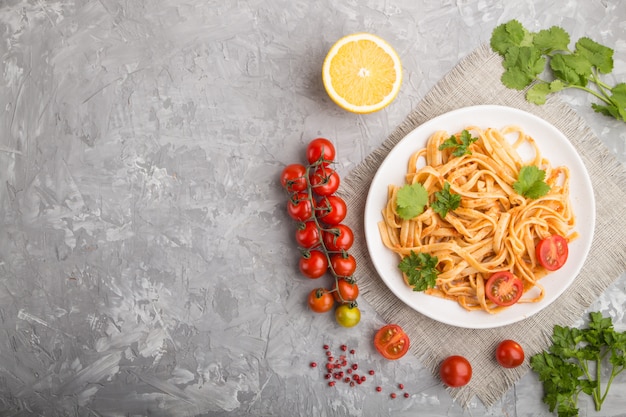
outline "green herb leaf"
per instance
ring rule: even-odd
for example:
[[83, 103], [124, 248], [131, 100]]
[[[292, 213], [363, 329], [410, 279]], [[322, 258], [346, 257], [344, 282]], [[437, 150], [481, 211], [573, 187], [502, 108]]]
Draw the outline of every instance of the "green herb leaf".
[[603, 114], [607, 116], [613, 117], [619, 120], [626, 120], [626, 83], [620, 83], [611, 89], [611, 94], [609, 98], [612, 104], [610, 105], [600, 105], [596, 103], [592, 103], [592, 107], [595, 111]]
[[529, 102], [540, 105], [545, 103], [549, 94], [560, 91], [564, 88], [564, 83], [560, 80], [555, 80], [549, 83], [542, 81], [537, 82], [532, 85], [528, 90], [526, 94], [526, 98]]
[[446, 217], [447, 213], [450, 211], [456, 210], [459, 206], [461, 202], [461, 195], [452, 193], [450, 191], [450, 184], [446, 181], [442, 190], [435, 193], [436, 200], [431, 204], [432, 209], [439, 214], [442, 219]]
[[[587, 328], [581, 329], [554, 325], [551, 345], [548, 351], [541, 352], [529, 358], [531, 367], [538, 375], [539, 379], [543, 384], [544, 392], [543, 401], [548, 405], [551, 412], [557, 409], [558, 417], [578, 415], [577, 403], [579, 394], [583, 393], [591, 396], [594, 402], [596, 411], [600, 411], [614, 378], [626, 369], [626, 332], [615, 332], [611, 318], [603, 318], [602, 313], [594, 312], [589, 314], [590, 319]], [[606, 386], [600, 379], [604, 373], [596, 370], [608, 368], [610, 372]]]
[[611, 49], [598, 43], [587, 37], [583, 37], [577, 41], [575, 46], [576, 48], [575, 52], [579, 55], [586, 58], [588, 62], [602, 73], [606, 74], [612, 72], [614, 63], [613, 58], [614, 51]]
[[527, 198], [536, 199], [546, 195], [550, 189], [549, 185], [544, 182], [545, 175], [545, 171], [531, 165], [522, 167], [519, 172], [518, 179], [513, 185], [514, 190], [519, 194]]
[[626, 122], [626, 99], [621, 97], [619, 84], [612, 88], [600, 79], [598, 75], [612, 73], [614, 66], [614, 50], [587, 37], [580, 38], [576, 43], [573, 51], [569, 49], [570, 36], [563, 28], [556, 26], [536, 32], [528, 31], [518, 20], [512, 20], [493, 29], [490, 42], [491, 48], [503, 57], [502, 63], [504, 70], [500, 81], [508, 88], [522, 90], [534, 83], [539, 83], [530, 88], [526, 95], [527, 101], [540, 105], [545, 103], [548, 95], [569, 88], [575, 88], [588, 92], [600, 101], [591, 105], [595, 112]]
[[534, 35], [533, 40], [533, 45], [539, 49], [544, 54], [548, 54], [557, 51], [568, 51], [570, 40], [569, 34], [563, 29], [557, 26], [554, 26], [546, 30], [541, 30]]
[[557, 54], [550, 60], [550, 67], [555, 75], [566, 83], [572, 85], [584, 87], [588, 84], [588, 78], [592, 73], [592, 68], [590, 63], [584, 56], [576, 55]]
[[545, 103], [548, 95], [552, 92], [549, 84], [544, 82], [538, 82], [529, 89], [526, 94], [526, 98], [529, 102], [540, 105]]
[[397, 191], [396, 208], [397, 212], [400, 217], [405, 220], [409, 220], [417, 216], [423, 212], [424, 208], [428, 202], [428, 191], [419, 183], [405, 185]]
[[529, 46], [532, 42], [532, 36], [523, 26], [518, 20], [513, 20], [500, 25], [494, 29], [490, 42], [490, 44], [493, 50], [503, 55], [513, 46]]
[[441, 144], [438, 148], [440, 151], [449, 148], [453, 149], [452, 155], [458, 157], [462, 156], [466, 154], [471, 154], [469, 147], [470, 145], [478, 140], [478, 138], [472, 136], [468, 130], [463, 130], [460, 135], [461, 136], [457, 139], [456, 135], [452, 135]]
[[531, 84], [545, 69], [546, 60], [542, 55], [540, 50], [531, 46], [524, 46], [520, 47], [513, 47], [505, 54], [503, 65], [506, 71], [502, 75], [501, 80], [506, 87], [520, 90]]
[[435, 288], [437, 276], [439, 272], [436, 268], [438, 261], [438, 257], [425, 253], [416, 253], [412, 250], [410, 254], [402, 259], [398, 266], [399, 269], [406, 274], [408, 282], [413, 288], [414, 291], [423, 291], [429, 288]]

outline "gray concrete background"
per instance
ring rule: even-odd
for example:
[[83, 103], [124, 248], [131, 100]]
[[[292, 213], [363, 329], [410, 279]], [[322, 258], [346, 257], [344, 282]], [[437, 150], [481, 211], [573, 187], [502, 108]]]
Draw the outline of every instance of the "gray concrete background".
[[[305, 144], [318, 134], [331, 138], [337, 146], [339, 173], [345, 176], [399, 124], [428, 90], [464, 56], [486, 41], [496, 25], [516, 17], [533, 31], [560, 24], [576, 39], [586, 35], [615, 49], [615, 69], [608, 82], [626, 81], [626, 7], [620, 0], [548, 1], [461, 0], [457, 1], [408, 0], [384, 1], [237, 0], [47, 1], [5, 0], [0, 2], [0, 184], [0, 416], [215, 416], [238, 415], [273, 416], [537, 416], [550, 415], [541, 401], [542, 388], [530, 372], [494, 406], [488, 409], [476, 400], [467, 410], [452, 402], [444, 387], [413, 357], [390, 363], [372, 351], [371, 335], [384, 321], [362, 300], [362, 322], [354, 329], [339, 328], [331, 316], [309, 313], [303, 299], [316, 284], [298, 275], [292, 223], [284, 212], [285, 197], [276, 180], [284, 164], [302, 161]], [[320, 80], [321, 63], [330, 45], [343, 34], [367, 30], [386, 38], [400, 54], [405, 71], [403, 88], [391, 107], [363, 117], [342, 111], [327, 98]], [[377, 372], [359, 388], [328, 389], [320, 371], [309, 368], [310, 361], [324, 361], [323, 343], [354, 346], [360, 366]], [[591, 112], [589, 96], [570, 91], [562, 94], [622, 163], [626, 163], [626, 125]], [[618, 328], [625, 330], [626, 276], [622, 275], [590, 308], [612, 316]], [[582, 416], [626, 416], [626, 375], [619, 376], [600, 414], [585, 400], [580, 401]], [[387, 394], [401, 381], [410, 397], [391, 400]], [[386, 389], [381, 395], [373, 391], [376, 384]]]

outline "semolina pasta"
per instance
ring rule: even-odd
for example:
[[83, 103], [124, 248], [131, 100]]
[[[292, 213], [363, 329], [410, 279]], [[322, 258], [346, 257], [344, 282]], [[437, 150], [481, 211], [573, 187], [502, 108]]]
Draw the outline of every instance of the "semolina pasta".
[[[515, 126], [498, 129], [469, 126], [464, 128], [477, 140], [468, 146], [470, 153], [455, 157], [450, 149], [440, 150], [440, 146], [451, 134], [439, 130], [429, 138], [426, 147], [415, 152], [410, 156], [406, 174], [406, 184], [420, 183], [427, 190], [429, 202], [422, 213], [407, 220], [398, 215], [396, 202], [399, 185], [388, 185], [387, 203], [382, 211], [382, 219], [377, 226], [385, 246], [396, 253], [402, 259], [412, 253], [427, 253], [438, 258], [436, 286], [424, 290], [426, 294], [456, 301], [465, 309], [496, 313], [507, 307], [493, 303], [485, 294], [485, 283], [492, 274], [502, 271], [510, 272], [523, 281], [523, 296], [518, 302], [528, 303], [541, 301], [545, 292], [539, 280], [549, 272], [539, 264], [536, 258], [536, 246], [539, 241], [552, 235], [560, 235], [570, 242], [578, 236], [573, 230], [575, 219], [569, 196], [570, 172], [566, 166], [552, 167], [547, 159], [543, 157], [535, 141], [520, 128]], [[551, 188], [544, 196], [534, 199], [527, 198], [517, 193], [513, 187], [523, 166], [535, 166], [545, 171], [545, 182]], [[450, 191], [461, 196], [460, 205], [442, 218], [431, 206], [437, 192], [441, 191], [447, 181]], [[523, 160], [518, 151], [521, 146], [531, 147], [533, 156], [530, 160]], [[407, 274], [402, 273], [408, 286]]]

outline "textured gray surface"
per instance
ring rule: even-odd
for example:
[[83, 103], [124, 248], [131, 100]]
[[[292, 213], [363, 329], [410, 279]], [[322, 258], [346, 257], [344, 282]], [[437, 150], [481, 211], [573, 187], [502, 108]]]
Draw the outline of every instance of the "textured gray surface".
[[[491, 409], [476, 401], [467, 410], [454, 403], [439, 382], [413, 357], [389, 363], [374, 353], [369, 339], [383, 321], [362, 301], [363, 321], [354, 329], [339, 329], [330, 315], [312, 315], [304, 306], [304, 296], [317, 284], [298, 276], [293, 226], [284, 212], [285, 196], [275, 181], [284, 164], [301, 161], [305, 144], [318, 134], [331, 138], [337, 146], [340, 174], [345, 175], [375, 149], [425, 94], [462, 57], [487, 40], [495, 25], [516, 17], [533, 30], [560, 24], [576, 38], [587, 35], [616, 49], [613, 82], [626, 80], [626, 9], [621, 1], [362, 1], [297, 0], [285, 1], [32, 1], [10, 0], [0, 3], [1, 62], [0, 95], [0, 219], [0, 410], [4, 415], [199, 416], [252, 415], [329, 415], [530, 416], [548, 415], [536, 377], [529, 373]], [[349, 115], [330, 102], [321, 86], [320, 67], [328, 47], [341, 36], [356, 31], [373, 31], [388, 40], [400, 54], [405, 72], [404, 86], [395, 102], [383, 111], [365, 116]], [[309, 368], [310, 360], [324, 361], [323, 344], [354, 346], [360, 367], [377, 370], [366, 385], [328, 389], [320, 371]], [[564, 96], [622, 163], [626, 163], [626, 126], [591, 112], [587, 95], [567, 92]], [[612, 316], [618, 328], [625, 329], [626, 276], [622, 276], [591, 308]], [[626, 416], [626, 377], [617, 380], [602, 412], [596, 414], [588, 401], [582, 401], [581, 416]], [[411, 397], [391, 400], [387, 394], [400, 381]], [[376, 384], [385, 387], [385, 393], [374, 392]]]

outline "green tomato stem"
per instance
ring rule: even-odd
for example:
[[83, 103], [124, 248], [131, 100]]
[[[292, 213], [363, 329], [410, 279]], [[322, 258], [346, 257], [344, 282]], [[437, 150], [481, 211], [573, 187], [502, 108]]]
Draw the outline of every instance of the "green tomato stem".
[[564, 90], [566, 88], [572, 88], [582, 90], [587, 92], [591, 94], [605, 103], [609, 105], [613, 104], [610, 100], [601, 94], [593, 90], [586, 87], [568, 84], [564, 86]]

